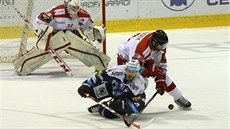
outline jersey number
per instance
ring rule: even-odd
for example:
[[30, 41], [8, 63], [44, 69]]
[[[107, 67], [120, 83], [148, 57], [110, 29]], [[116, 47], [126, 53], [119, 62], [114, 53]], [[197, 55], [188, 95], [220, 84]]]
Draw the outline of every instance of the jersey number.
[[67, 24], [66, 28], [71, 28], [73, 25], [74, 24]]

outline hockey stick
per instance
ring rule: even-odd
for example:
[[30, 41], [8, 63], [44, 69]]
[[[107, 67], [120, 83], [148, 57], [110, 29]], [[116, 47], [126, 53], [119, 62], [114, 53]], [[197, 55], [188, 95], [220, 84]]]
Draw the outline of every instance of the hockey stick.
[[[139, 114], [134, 117], [131, 121], [132, 122], [134, 122], [144, 110], [155, 97], [158, 93], [157, 90], [145, 105], [143, 109], [141, 110]], [[130, 127], [131, 125], [132, 124], [125, 122], [127, 121], [124, 121], [127, 126]]]
[[101, 103], [93, 97], [86, 93], [85, 92], [86, 97], [87, 97], [93, 100], [100, 105], [112, 113], [118, 117], [122, 119], [127, 123], [131, 125], [132, 125], [138, 129], [140, 129], [140, 125], [138, 125], [133, 122], [125, 116], [122, 115], [118, 113], [114, 110], [102, 103]]
[[[21, 38], [20, 46], [18, 54], [19, 57], [24, 52], [26, 51], [26, 46], [29, 32], [29, 28], [28, 24], [24, 23], [23, 34]], [[26, 19], [31, 19], [32, 15], [33, 5], [34, 4], [33, 0], [27, 0], [27, 5], [28, 3], [26, 10], [27, 10], [26, 13]]]
[[[82, 71], [77, 72], [74, 74], [72, 70], [70, 68], [65, 62], [53, 48], [49, 45], [49, 47], [48, 51], [53, 58], [59, 65], [68, 76], [73, 77], [78, 77], [86, 75], [94, 72], [95, 70], [95, 68], [94, 67], [90, 67], [89, 69]], [[13, 4], [10, 0], [5, 0], [6, 4], [11, 6], [18, 14], [22, 19], [28, 26], [33, 32], [37, 37], [37, 35], [33, 30], [32, 27], [33, 29], [32, 25], [33, 26], [28, 19], [25, 19], [27, 18], [23, 16], [20, 12]]]

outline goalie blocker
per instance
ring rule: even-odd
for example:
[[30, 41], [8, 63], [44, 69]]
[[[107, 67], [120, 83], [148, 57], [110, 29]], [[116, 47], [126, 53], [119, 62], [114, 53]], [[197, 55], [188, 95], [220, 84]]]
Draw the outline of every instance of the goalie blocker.
[[41, 66], [46, 63], [52, 59], [52, 57], [48, 51], [49, 47], [48, 48], [49, 44], [57, 53], [61, 53], [63, 51], [67, 51], [69, 54], [83, 62], [87, 67], [95, 66], [96, 71], [97, 70], [101, 70], [107, 67], [109, 62], [111, 59], [100, 51], [88, 41], [88, 42], [77, 36], [77, 35], [70, 31], [65, 31], [67, 32], [60, 31], [53, 36], [52, 35], [52, 31], [53, 31], [52, 27], [48, 27], [45, 25], [41, 24], [39, 28], [37, 41], [34, 46], [31, 50], [25, 52], [14, 60], [13, 63], [15, 67], [15, 69], [18, 74], [23, 76], [28, 74], [39, 68]]

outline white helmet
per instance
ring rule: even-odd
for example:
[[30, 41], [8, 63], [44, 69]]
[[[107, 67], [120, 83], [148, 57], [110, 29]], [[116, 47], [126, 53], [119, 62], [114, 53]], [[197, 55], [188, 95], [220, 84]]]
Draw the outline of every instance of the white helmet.
[[140, 64], [138, 60], [131, 60], [133, 61], [129, 61], [127, 64], [126, 62], [125, 77], [127, 81], [129, 81], [133, 80], [135, 76], [139, 73], [140, 68]]
[[71, 18], [75, 19], [76, 17], [77, 19], [77, 13], [79, 12], [80, 8], [80, 0], [65, 0], [64, 3], [67, 11]]
[[139, 72], [140, 68], [141, 68], [140, 65], [139, 60], [132, 60], [127, 63], [126, 64], [126, 70], [132, 71]]

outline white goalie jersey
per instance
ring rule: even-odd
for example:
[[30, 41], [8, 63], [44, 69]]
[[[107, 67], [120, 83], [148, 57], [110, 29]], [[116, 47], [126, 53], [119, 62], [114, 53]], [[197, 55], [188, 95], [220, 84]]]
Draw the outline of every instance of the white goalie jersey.
[[78, 14], [78, 18], [74, 19], [70, 19], [68, 14], [65, 8], [64, 4], [60, 4], [51, 8], [51, 9], [45, 12], [40, 13], [36, 18], [33, 24], [34, 28], [34, 30], [38, 30], [40, 24], [43, 24], [54, 27], [53, 28], [55, 33], [56, 32], [62, 30], [68, 30], [72, 31], [77, 28], [81, 28], [82, 31], [88, 30], [90, 26], [92, 29], [94, 25], [94, 24], [89, 13], [82, 9], [81, 8]]

